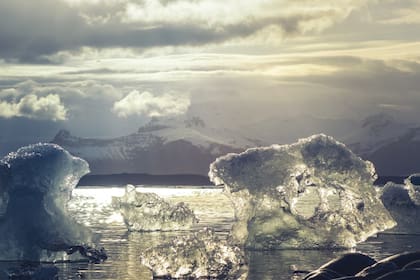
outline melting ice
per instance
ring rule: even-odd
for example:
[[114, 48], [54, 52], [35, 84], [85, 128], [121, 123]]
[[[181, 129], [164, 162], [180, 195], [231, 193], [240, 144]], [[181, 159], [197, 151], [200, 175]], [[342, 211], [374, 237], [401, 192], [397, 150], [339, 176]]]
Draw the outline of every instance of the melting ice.
[[185, 236], [180, 236], [166, 243], [156, 247], [145, 250], [141, 255], [141, 262], [146, 266], [152, 270], [154, 277], [162, 279], [246, 279], [248, 268], [245, 262], [244, 252], [238, 247], [230, 245], [226, 240], [220, 240], [211, 229], [206, 228], [198, 232]]
[[67, 203], [71, 196], [71, 192], [81, 177], [89, 172], [88, 164], [83, 160], [73, 156], [56, 144], [36, 144], [21, 148], [16, 152], [10, 153], [0, 161], [0, 260], [24, 260], [39, 261], [68, 260], [72, 258], [66, 253], [75, 251], [89, 255], [95, 251], [91, 248], [87, 248], [83, 245], [92, 242], [92, 236], [89, 230], [75, 222], [67, 211]]
[[414, 174], [405, 179], [404, 185], [396, 184], [392, 182], [388, 182], [381, 190], [381, 199], [383, 203], [397, 223], [397, 226], [391, 230], [393, 231], [407, 233], [420, 233], [420, 229], [418, 225], [420, 221], [420, 174]]
[[137, 192], [135, 187], [132, 185], [127, 185], [125, 193], [123, 197], [113, 197], [113, 206], [120, 211], [124, 219], [125, 224], [130, 231], [169, 231], [190, 229], [195, 224], [199, 222], [192, 210], [183, 202], [173, 204], [165, 200], [153, 193], [145, 193]]
[[234, 206], [237, 221], [232, 230], [233, 241], [255, 249], [300, 248], [318, 248], [351, 247], [375, 233], [392, 227], [396, 224], [382, 203], [373, 185], [376, 175], [373, 164], [358, 157], [341, 143], [325, 135], [315, 135], [291, 145], [274, 145], [269, 147], [253, 148], [239, 154], [231, 154], [218, 158], [210, 167], [209, 177], [217, 185], [223, 185]]

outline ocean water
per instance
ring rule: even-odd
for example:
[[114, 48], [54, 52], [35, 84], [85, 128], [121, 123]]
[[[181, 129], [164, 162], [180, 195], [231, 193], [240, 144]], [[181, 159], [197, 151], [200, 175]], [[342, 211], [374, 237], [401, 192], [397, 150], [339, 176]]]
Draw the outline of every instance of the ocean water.
[[[122, 217], [111, 208], [112, 196], [122, 196], [125, 189], [116, 187], [82, 187], [74, 190], [69, 212], [81, 223], [87, 225], [96, 233], [101, 235], [101, 244], [107, 251], [109, 257], [107, 261], [101, 264], [75, 263], [67, 263], [55, 264], [59, 269], [59, 279], [134, 279], [139, 280], [152, 278], [151, 273], [148, 269], [140, 264], [139, 257], [140, 253], [147, 248], [159, 244], [184, 232], [172, 232], [128, 233], [123, 223]], [[234, 220], [233, 210], [227, 197], [223, 195], [222, 190], [214, 187], [154, 186], [140, 186], [137, 191], [153, 192], [174, 202], [184, 201], [193, 209], [201, 222], [192, 230], [198, 230], [204, 227], [213, 227], [222, 238], [226, 237]], [[302, 275], [294, 275], [293, 270], [313, 270], [329, 260], [346, 252], [347, 251], [317, 250], [280, 250], [278, 251], [247, 251], [246, 254], [249, 266], [249, 280], [277, 279], [281, 280], [292, 279], [302, 279]], [[404, 251], [420, 250], [420, 236], [410, 235], [379, 234], [351, 250], [366, 253], [377, 259], [381, 259], [390, 255]], [[10, 267], [19, 266], [19, 263], [3, 262], [0, 266], [0, 270]]]

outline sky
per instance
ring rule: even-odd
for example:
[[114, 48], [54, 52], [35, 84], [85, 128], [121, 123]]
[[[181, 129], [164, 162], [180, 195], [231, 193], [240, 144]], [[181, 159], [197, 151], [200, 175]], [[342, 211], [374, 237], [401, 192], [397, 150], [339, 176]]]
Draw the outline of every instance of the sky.
[[303, 120], [310, 118], [342, 120], [359, 120], [378, 112], [394, 115], [406, 122], [416, 122], [420, 117], [420, 23], [420, 0], [122, 0], [0, 0], [0, 139], [0, 143], [23, 143], [52, 138], [61, 127], [70, 130], [74, 135], [86, 137], [113, 137], [131, 133], [153, 118], [163, 120], [198, 116], [215, 127], [243, 130], [266, 123], [290, 119]]

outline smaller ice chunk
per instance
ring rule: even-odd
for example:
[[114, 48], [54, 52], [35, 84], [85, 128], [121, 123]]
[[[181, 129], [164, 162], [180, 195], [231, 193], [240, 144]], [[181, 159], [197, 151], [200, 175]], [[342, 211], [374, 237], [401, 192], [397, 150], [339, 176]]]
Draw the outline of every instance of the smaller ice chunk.
[[128, 184], [124, 196], [120, 197], [113, 197], [113, 206], [120, 211], [127, 227], [131, 231], [168, 231], [185, 230], [190, 229], [193, 225], [198, 223], [198, 220], [194, 213], [185, 203], [181, 202], [177, 204], [170, 203], [153, 193], [145, 193], [137, 192], [134, 186]]
[[417, 226], [420, 222], [420, 186], [416, 180], [420, 178], [418, 174], [413, 174], [405, 180], [405, 185], [397, 184], [389, 182], [381, 189], [381, 200], [393, 218], [397, 223], [396, 227], [392, 228], [392, 231], [408, 233], [420, 233], [420, 228]]
[[185, 236], [180, 236], [167, 243], [154, 248], [149, 248], [141, 254], [141, 263], [151, 269], [154, 277], [164, 279], [246, 279], [248, 271], [244, 256], [244, 252], [238, 247], [230, 245], [226, 240], [222, 240], [217, 237], [212, 229], [206, 228], [198, 232]]
[[415, 204], [418, 206], [420, 206], [420, 174], [412, 174], [404, 181], [405, 185], [406, 185], [409, 192], [410, 197], [414, 204]]

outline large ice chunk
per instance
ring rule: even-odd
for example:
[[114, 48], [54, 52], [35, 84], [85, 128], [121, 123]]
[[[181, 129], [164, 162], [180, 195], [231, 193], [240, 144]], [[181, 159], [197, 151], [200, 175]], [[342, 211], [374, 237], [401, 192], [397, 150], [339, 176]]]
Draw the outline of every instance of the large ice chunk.
[[253, 249], [352, 247], [358, 242], [379, 231], [392, 227], [395, 223], [381, 202], [373, 185], [376, 176], [373, 164], [358, 157], [343, 145], [332, 138], [322, 134], [299, 140], [293, 145], [274, 145], [269, 147], [253, 148], [239, 154], [231, 154], [218, 158], [210, 167], [209, 178], [217, 185], [223, 185], [234, 206], [237, 221], [232, 228], [233, 240]]
[[198, 232], [185, 236], [180, 236], [167, 243], [153, 248], [149, 248], [141, 254], [141, 263], [151, 269], [154, 277], [162, 279], [246, 279], [248, 269], [245, 262], [244, 253], [239, 247], [229, 245], [227, 241], [219, 239], [211, 229], [206, 228]]
[[381, 192], [381, 199], [383, 203], [397, 223], [397, 226], [392, 229], [394, 231], [408, 233], [420, 233], [420, 229], [418, 226], [420, 222], [420, 174], [413, 174], [404, 181], [404, 185], [396, 184], [392, 182], [388, 182], [383, 188]]
[[183, 202], [173, 204], [165, 200], [153, 193], [147, 193], [137, 192], [133, 185], [127, 185], [125, 194], [121, 198], [117, 197], [113, 197], [113, 204], [116, 209], [120, 210], [126, 225], [130, 231], [169, 231], [190, 229], [195, 224], [199, 222], [192, 210]]
[[88, 164], [83, 160], [73, 156], [56, 144], [36, 144], [21, 148], [16, 152], [10, 153], [0, 161], [0, 260], [29, 260], [33, 261], [46, 260], [53, 260], [57, 257], [67, 259], [67, 251], [76, 246], [91, 242], [91, 234], [87, 229], [76, 223], [68, 213], [66, 207], [71, 195], [72, 190], [76, 185], [81, 176], [89, 172]]

